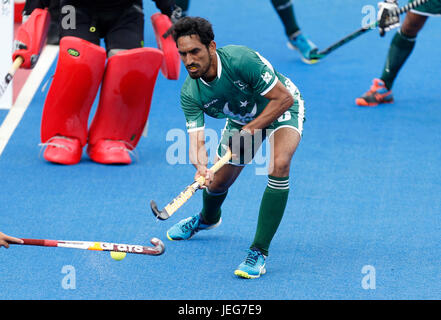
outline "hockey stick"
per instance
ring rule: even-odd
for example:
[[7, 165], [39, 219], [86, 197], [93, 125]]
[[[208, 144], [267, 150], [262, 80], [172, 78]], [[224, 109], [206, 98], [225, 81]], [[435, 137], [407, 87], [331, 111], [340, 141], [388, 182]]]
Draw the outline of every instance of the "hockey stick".
[[[358, 37], [366, 32], [376, 28], [379, 24], [379, 20], [367, 26], [365, 26], [350, 34], [333, 44], [327, 48], [317, 53], [316, 54], [319, 59], [323, 58], [333, 51], [354, 39]], [[431, 0], [415, 0], [402, 7], [397, 11], [393, 12], [393, 15], [400, 15], [409, 11]]]
[[24, 61], [24, 59], [20, 56], [14, 60], [14, 61], [10, 69], [0, 84], [0, 99], [6, 91], [7, 88], [9, 84], [12, 80], [16, 72], [20, 67]]
[[121, 252], [137, 254], [154, 255], [160, 255], [164, 253], [165, 247], [163, 243], [160, 239], [156, 238], [152, 238], [150, 241], [155, 247], [137, 245], [121, 244], [110, 243], [102, 242], [80, 241], [47, 240], [39, 239], [20, 239], [23, 240], [23, 244], [14, 243], [10, 242], [10, 244], [21, 245], [27, 245], [49, 247], [54, 247], [69, 248], [86, 250], [101, 251]]
[[[205, 182], [205, 177], [201, 176], [191, 184], [186, 187], [183, 191], [166, 206], [163, 210], [159, 211], [157, 205], [155, 201], [151, 200], [150, 205], [152, 211], [155, 216], [156, 217], [161, 220], [166, 220], [172, 215], [186, 202], [191, 198], [194, 194]], [[224, 165], [231, 159], [232, 155], [231, 151], [232, 150], [228, 149], [225, 155], [216, 162], [210, 169], [214, 174]]]

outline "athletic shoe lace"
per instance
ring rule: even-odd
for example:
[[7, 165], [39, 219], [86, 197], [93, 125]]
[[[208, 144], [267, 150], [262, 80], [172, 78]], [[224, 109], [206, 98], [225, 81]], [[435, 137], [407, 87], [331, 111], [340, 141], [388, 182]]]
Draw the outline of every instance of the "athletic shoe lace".
[[193, 232], [195, 228], [195, 224], [196, 226], [198, 222], [198, 218], [195, 216], [190, 219], [185, 223], [181, 226], [181, 230], [185, 233], [189, 231], [192, 232]]
[[41, 153], [42, 153], [45, 147], [50, 146], [61, 148], [65, 149], [69, 151], [71, 151], [73, 150], [69, 147], [62, 144], [52, 142], [52, 140], [57, 139], [65, 139], [70, 141], [73, 139], [63, 136], [55, 136], [43, 143], [39, 143], [38, 146], [40, 146], [39, 158], [41, 157]]
[[248, 255], [245, 261], [245, 264], [252, 266], [255, 266], [260, 255], [261, 255], [260, 252], [253, 250], [249, 250], [248, 253]]
[[133, 145], [123, 140], [117, 140], [117, 141], [122, 143], [126, 146], [125, 147], [119, 146], [114, 146], [109, 148], [110, 150], [113, 149], [118, 149], [127, 151], [135, 160], [137, 162], [139, 162], [139, 156]]
[[38, 145], [42, 147], [49, 146], [53, 146], [66, 149], [69, 150], [71, 150], [72, 149], [62, 144], [60, 144], [52, 142], [52, 140], [57, 139], [63, 139], [71, 141], [73, 139], [63, 136], [55, 136], [43, 143], [41, 143]]
[[373, 82], [369, 90], [370, 91], [367, 91], [364, 95], [364, 96], [373, 95], [377, 93], [378, 93], [379, 90], [385, 88], [382, 86], [378, 86], [376, 82]]

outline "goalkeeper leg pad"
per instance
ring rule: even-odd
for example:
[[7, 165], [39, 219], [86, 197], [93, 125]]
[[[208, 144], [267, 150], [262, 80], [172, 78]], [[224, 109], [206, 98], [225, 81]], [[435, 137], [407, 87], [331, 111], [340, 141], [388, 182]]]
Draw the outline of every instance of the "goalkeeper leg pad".
[[106, 54], [105, 49], [89, 42], [75, 37], [64, 37], [60, 42], [60, 48], [58, 61], [53, 81], [50, 88], [44, 105], [41, 126], [41, 140], [47, 147], [44, 153], [44, 158], [48, 161], [63, 164], [74, 164], [80, 161], [83, 146], [87, 143], [87, 129], [89, 113], [102, 80], [105, 68]]
[[163, 60], [163, 55], [160, 50], [152, 48], [139, 48], [119, 52], [110, 58], [108, 60], [100, 96], [100, 101], [89, 131], [88, 147], [87, 152], [93, 161], [106, 164], [130, 164], [129, 150], [134, 149], [138, 143], [148, 118], [154, 88], [158, 73]]

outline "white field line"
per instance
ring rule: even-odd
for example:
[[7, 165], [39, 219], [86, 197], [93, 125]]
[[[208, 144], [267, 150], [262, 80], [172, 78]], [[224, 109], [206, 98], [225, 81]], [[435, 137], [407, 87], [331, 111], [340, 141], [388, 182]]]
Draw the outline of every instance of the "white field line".
[[59, 46], [55, 45], [46, 45], [41, 54], [38, 62], [31, 72], [19, 94], [14, 104], [9, 111], [6, 117], [0, 127], [0, 156], [23, 116], [45, 76], [58, 54]]

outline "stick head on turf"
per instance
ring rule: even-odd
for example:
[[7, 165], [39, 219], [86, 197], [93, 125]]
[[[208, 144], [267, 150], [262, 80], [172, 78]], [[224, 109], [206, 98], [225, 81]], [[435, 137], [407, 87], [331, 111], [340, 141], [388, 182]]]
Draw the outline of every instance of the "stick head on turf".
[[160, 255], [164, 253], [165, 249], [165, 247], [163, 243], [160, 239], [156, 238], [153, 238], [149, 241], [155, 246], [154, 248], [155, 252], [154, 255]]
[[152, 212], [155, 216], [156, 217], [161, 220], [165, 220], [169, 218], [170, 216], [164, 208], [162, 211], [159, 210], [155, 201], [151, 200], [150, 205]]

